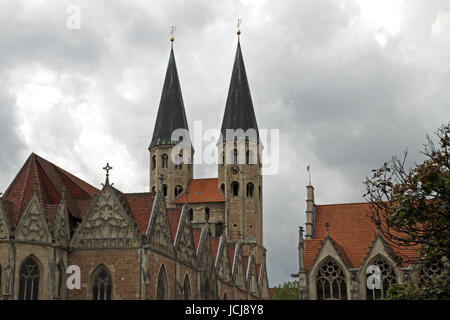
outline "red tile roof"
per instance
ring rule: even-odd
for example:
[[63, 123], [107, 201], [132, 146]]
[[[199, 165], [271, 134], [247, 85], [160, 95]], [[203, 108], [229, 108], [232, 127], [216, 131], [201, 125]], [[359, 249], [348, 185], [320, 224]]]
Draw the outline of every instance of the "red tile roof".
[[128, 193], [124, 194], [124, 198], [128, 205], [138, 228], [139, 233], [142, 235], [146, 233], [151, 212], [155, 198], [155, 194], [148, 192], [146, 193]]
[[172, 240], [175, 240], [175, 238], [180, 220], [181, 212], [182, 212], [182, 208], [170, 208], [172, 209], [167, 209], [170, 227], [171, 232], [172, 236]]
[[[190, 180], [188, 187], [189, 194], [188, 197], [188, 202], [191, 203], [219, 202], [225, 202], [225, 199], [218, 187], [218, 178], [206, 178], [204, 179], [194, 179]], [[181, 204], [185, 203], [185, 192], [179, 196], [180, 197], [173, 202], [176, 204]]]
[[193, 234], [195, 245], [195, 250], [199, 249], [198, 248], [200, 237], [202, 229], [200, 228], [193, 228]]
[[51, 224], [54, 219], [54, 205], [59, 205], [62, 198], [62, 190], [64, 186], [67, 190], [66, 197], [67, 206], [70, 214], [76, 217], [81, 218], [80, 210], [77, 204], [77, 199], [88, 199], [98, 194], [99, 190], [37, 155], [32, 153], [28, 158], [6, 191], [2, 198], [6, 204], [11, 226], [16, 226], [20, 218], [34, 193], [34, 189], [43, 207], [47, 218]]
[[[374, 224], [367, 215], [370, 207], [370, 203], [353, 203], [349, 204], [316, 205], [316, 219], [314, 229], [314, 239], [309, 239], [305, 240], [305, 267], [308, 271], [321, 247], [326, 234], [325, 222], [329, 223], [328, 231], [331, 238], [335, 244], [339, 253], [349, 267], [356, 268], [360, 267], [364, 261], [375, 238], [376, 228]], [[396, 248], [393, 253], [397, 254], [399, 253], [411, 257], [415, 256], [415, 249], [409, 248]]]
[[218, 249], [220, 242], [220, 237], [214, 236], [215, 237], [211, 237], [211, 245], [212, 251], [213, 261], [216, 261]]

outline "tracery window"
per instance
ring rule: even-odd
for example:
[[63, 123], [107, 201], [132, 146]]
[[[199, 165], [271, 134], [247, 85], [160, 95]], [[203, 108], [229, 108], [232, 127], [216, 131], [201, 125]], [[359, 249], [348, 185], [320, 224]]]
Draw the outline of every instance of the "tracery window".
[[[377, 257], [368, 265], [375, 265], [379, 267], [381, 274], [381, 278], [380, 289], [375, 289], [377, 288], [370, 289], [366, 287], [366, 298], [369, 300], [374, 300], [385, 299], [387, 296], [387, 291], [392, 284], [396, 283], [396, 276], [394, 271], [391, 265], [385, 259], [381, 257]], [[372, 275], [370, 273], [366, 275], [369, 277]], [[366, 279], [366, 284], [367, 282], [367, 277]]]
[[346, 284], [345, 277], [341, 268], [337, 264], [333, 259], [329, 259], [321, 266], [316, 278], [317, 292], [317, 296], [318, 300], [347, 300], [347, 289]]
[[20, 271], [19, 294], [19, 300], [37, 300], [38, 298], [39, 287], [40, 277], [40, 271], [37, 262], [32, 257], [28, 257], [22, 265]]
[[166, 300], [167, 298], [167, 294], [166, 289], [167, 291], [167, 281], [166, 274], [164, 266], [162, 266], [159, 273], [158, 277], [157, 288], [157, 300]]
[[429, 263], [423, 266], [420, 272], [419, 277], [419, 282], [422, 284], [430, 284], [434, 282], [443, 275], [443, 264], [440, 262], [432, 262], [434, 263]]
[[191, 290], [189, 278], [187, 274], [186, 275], [184, 281], [183, 289], [184, 295], [184, 300], [190, 300], [191, 298]]
[[92, 289], [92, 300], [111, 300], [112, 283], [110, 273], [104, 265], [100, 265], [94, 274], [94, 277]]

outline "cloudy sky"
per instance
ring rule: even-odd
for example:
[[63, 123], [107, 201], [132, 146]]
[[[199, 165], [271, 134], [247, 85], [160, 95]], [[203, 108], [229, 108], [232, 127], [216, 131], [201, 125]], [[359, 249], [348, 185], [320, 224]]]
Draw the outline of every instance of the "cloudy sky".
[[[127, 192], [148, 191], [149, 157], [147, 150], [152, 134], [170, 50], [169, 26], [176, 25], [174, 49], [190, 129], [200, 120], [204, 129], [220, 127], [237, 43], [236, 20], [242, 18], [241, 44], [259, 128], [280, 130], [280, 168], [277, 174], [264, 177], [264, 242], [267, 249], [270, 286], [292, 279], [288, 276], [298, 270], [297, 246], [299, 225], [304, 224], [306, 186], [308, 182], [306, 167], [310, 163], [317, 204], [364, 201], [362, 182], [372, 169], [408, 148], [411, 162], [421, 160], [420, 149], [426, 134], [432, 134], [440, 124], [450, 119], [450, 1], [341, 0], [245, 1], [86, 1], [0, 1], [0, 192], [4, 192], [30, 153], [34, 152], [99, 187], [104, 178], [103, 167], [108, 160], [114, 168], [110, 178], [119, 189]], [[67, 29], [68, 10], [69, 5], [80, 7], [81, 29]], [[216, 165], [197, 165], [194, 177], [212, 177], [217, 175]]]

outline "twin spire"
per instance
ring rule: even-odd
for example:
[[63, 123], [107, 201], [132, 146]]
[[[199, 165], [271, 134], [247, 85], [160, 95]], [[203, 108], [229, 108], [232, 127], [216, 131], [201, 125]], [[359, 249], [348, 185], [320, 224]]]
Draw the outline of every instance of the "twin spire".
[[[189, 130], [176, 66], [173, 48], [173, 43], [174, 39], [173, 34], [176, 28], [172, 27], [170, 40], [172, 43], [168, 65], [156, 120], [152, 140], [148, 150], [156, 146], [167, 145], [175, 145], [181, 141], [172, 139], [172, 132], [177, 129], [184, 129]], [[259, 133], [248, 82], [241, 50], [239, 39], [238, 42], [235, 58], [221, 130], [221, 133], [225, 141], [226, 135], [226, 129], [243, 129], [245, 133], [249, 129], [255, 129], [259, 136]], [[239, 28], [241, 21], [239, 18], [237, 26], [238, 28], [237, 34], [239, 38], [241, 32]]]

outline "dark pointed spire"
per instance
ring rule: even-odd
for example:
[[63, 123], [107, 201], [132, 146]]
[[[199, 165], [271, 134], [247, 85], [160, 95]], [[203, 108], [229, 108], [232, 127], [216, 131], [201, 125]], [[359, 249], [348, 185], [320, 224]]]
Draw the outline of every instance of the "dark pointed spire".
[[226, 129], [241, 129], [245, 131], [252, 129], [256, 130], [259, 139], [259, 133], [251, 96], [243, 59], [239, 39], [238, 42], [229, 90], [223, 119], [221, 131], [224, 141], [226, 141]]
[[155, 124], [152, 140], [149, 149], [157, 145], [176, 144], [180, 141], [173, 141], [171, 140], [173, 131], [177, 129], [189, 129], [186, 117], [184, 105], [178, 76], [173, 49], [172, 47], [167, 69], [158, 112]]

